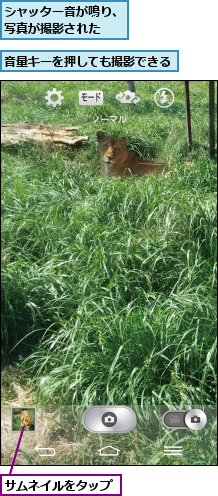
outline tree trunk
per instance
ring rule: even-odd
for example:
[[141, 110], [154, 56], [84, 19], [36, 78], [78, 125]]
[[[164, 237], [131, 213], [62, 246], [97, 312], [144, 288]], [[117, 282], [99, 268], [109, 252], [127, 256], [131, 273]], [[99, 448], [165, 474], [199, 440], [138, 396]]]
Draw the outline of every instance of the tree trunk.
[[135, 93], [135, 86], [134, 81], [126, 81], [127, 86], [127, 90], [128, 90]]

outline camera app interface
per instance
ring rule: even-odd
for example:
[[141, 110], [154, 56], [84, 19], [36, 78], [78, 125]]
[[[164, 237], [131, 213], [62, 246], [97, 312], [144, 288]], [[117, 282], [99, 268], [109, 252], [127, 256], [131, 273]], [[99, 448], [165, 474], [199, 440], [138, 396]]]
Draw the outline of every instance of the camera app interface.
[[216, 232], [216, 83], [211, 81], [4, 81], [1, 88], [2, 139], [2, 465], [8, 465], [125, 466], [142, 465], [216, 465]]

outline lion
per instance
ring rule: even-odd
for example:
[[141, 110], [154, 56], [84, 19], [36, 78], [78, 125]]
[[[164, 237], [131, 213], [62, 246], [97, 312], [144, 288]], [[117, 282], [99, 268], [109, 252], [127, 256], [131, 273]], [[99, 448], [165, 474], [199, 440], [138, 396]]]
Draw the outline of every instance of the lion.
[[21, 415], [21, 427], [26, 426], [28, 431], [29, 429], [30, 431], [31, 426], [33, 422], [33, 420], [30, 416], [28, 412], [29, 411], [23, 411]]
[[123, 176], [136, 175], [143, 178], [149, 174], [160, 174], [166, 164], [153, 161], [140, 159], [140, 158], [126, 148], [127, 138], [125, 137], [120, 139], [113, 136], [106, 136], [102, 131], [97, 132], [97, 136], [99, 147], [99, 151], [101, 158], [101, 165], [100, 172], [103, 176], [114, 175]]

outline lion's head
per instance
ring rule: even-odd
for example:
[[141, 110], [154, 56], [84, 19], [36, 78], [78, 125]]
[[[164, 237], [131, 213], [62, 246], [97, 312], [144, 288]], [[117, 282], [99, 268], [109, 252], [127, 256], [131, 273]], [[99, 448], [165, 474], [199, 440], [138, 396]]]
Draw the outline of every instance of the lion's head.
[[101, 158], [101, 164], [100, 173], [104, 176], [112, 175], [121, 176], [136, 175], [139, 177], [144, 177], [150, 174], [159, 174], [163, 171], [164, 163], [158, 163], [154, 161], [141, 159], [125, 147], [128, 138], [122, 138], [120, 139], [114, 136], [106, 136], [102, 131], [97, 132], [97, 136], [99, 147], [99, 151]]
[[30, 419], [25, 421], [24, 423], [26, 426], [28, 431], [29, 429], [30, 431], [33, 421], [33, 420], [31, 417]]
[[128, 151], [125, 146], [127, 139], [126, 137], [120, 139], [116, 137], [112, 136], [106, 136], [102, 131], [97, 132], [97, 136], [99, 147], [99, 151], [101, 158], [103, 162], [106, 166], [114, 166], [117, 162], [121, 163], [125, 161], [128, 155]]

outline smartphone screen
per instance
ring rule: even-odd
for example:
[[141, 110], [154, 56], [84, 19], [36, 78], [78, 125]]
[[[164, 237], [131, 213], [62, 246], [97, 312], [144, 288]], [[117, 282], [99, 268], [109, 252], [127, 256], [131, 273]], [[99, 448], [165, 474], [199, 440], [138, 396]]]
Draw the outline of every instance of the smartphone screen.
[[[211, 466], [217, 464], [216, 421], [216, 245], [216, 120], [214, 115], [216, 87], [214, 81], [173, 81], [59, 80], [55, 81], [7, 80], [1, 86], [2, 137], [2, 465], [19, 469], [19, 474], [77, 474], [88, 474], [94, 477], [83, 486], [81, 475], [69, 486], [60, 479], [53, 488], [45, 483], [41, 495], [56, 492], [63, 486], [66, 490], [90, 493], [122, 494], [122, 474], [141, 474], [144, 466]], [[123, 495], [133, 494], [133, 482], [130, 478]], [[94, 474], [107, 474], [95, 480]]]

